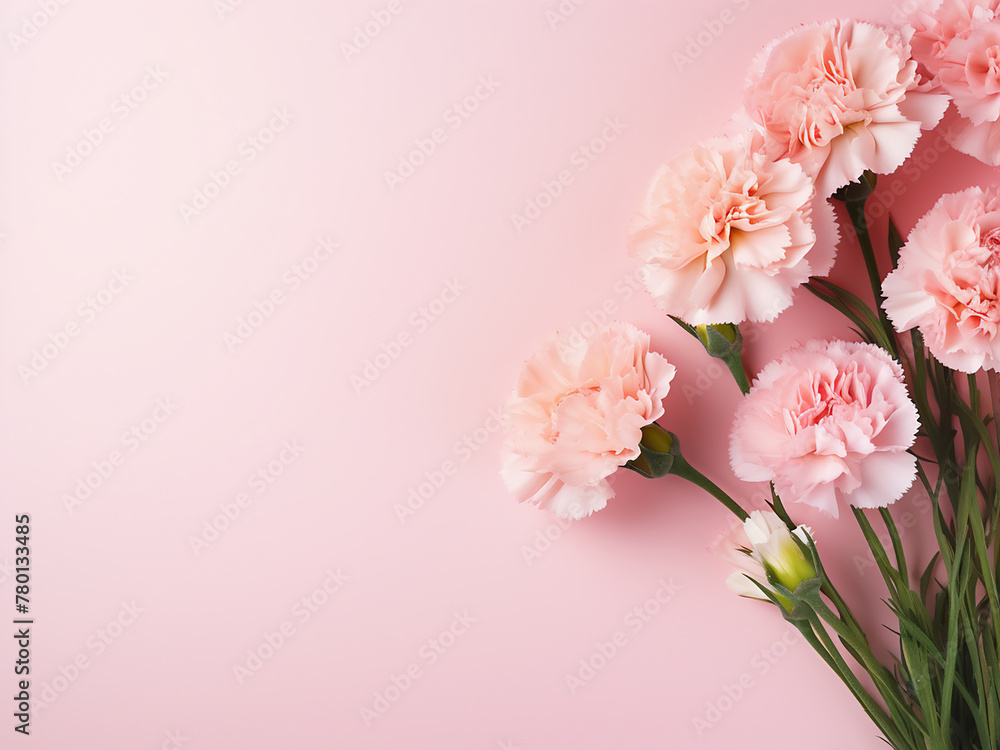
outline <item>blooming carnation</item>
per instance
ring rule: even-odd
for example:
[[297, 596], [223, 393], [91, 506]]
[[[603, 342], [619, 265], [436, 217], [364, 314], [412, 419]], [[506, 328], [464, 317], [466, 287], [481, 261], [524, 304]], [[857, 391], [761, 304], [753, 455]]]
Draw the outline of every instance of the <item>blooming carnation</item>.
[[970, 373], [982, 368], [1000, 370], [1000, 268], [1000, 194], [996, 188], [972, 188], [946, 195], [917, 223], [900, 252], [898, 268], [889, 274], [883, 283], [884, 307], [898, 332], [918, 327], [926, 345], [938, 360], [950, 368]]
[[924, 82], [920, 79], [906, 44], [895, 31], [849, 19], [799, 26], [773, 41], [752, 63], [744, 92], [744, 105], [749, 116], [763, 129], [767, 152], [775, 158], [790, 158], [815, 179], [819, 196], [825, 197], [860, 177], [865, 170], [887, 175], [900, 166], [915, 146], [921, 130], [936, 126], [947, 106], [947, 97], [922, 90]]
[[502, 477], [517, 498], [554, 511], [560, 517], [578, 519], [604, 507], [614, 493], [606, 479], [620, 467], [640, 455], [641, 429], [664, 414], [662, 403], [676, 370], [659, 354], [649, 350], [649, 335], [626, 323], [615, 322], [600, 328], [591, 338], [578, 340], [566, 334], [556, 334], [524, 365], [516, 387], [505, 408], [507, 433], [503, 449]]
[[924, 0], [913, 13], [904, 32], [909, 38], [914, 57], [925, 69], [935, 87], [950, 96], [955, 105], [945, 121], [951, 143], [957, 149], [993, 166], [1000, 165], [1000, 66], [1000, 18], [997, 13], [1000, 0]]
[[659, 308], [694, 325], [769, 321], [791, 304], [793, 291], [813, 275], [825, 275], [834, 261], [837, 232], [831, 208], [824, 200], [814, 203], [815, 187], [801, 168], [786, 160], [771, 161], [760, 149], [760, 138], [748, 130], [734, 136], [709, 139], [684, 152], [659, 169], [629, 229], [630, 251], [641, 261], [645, 284]]
[[763, 368], [742, 404], [738, 408], [731, 433], [730, 456], [735, 475], [746, 481], [773, 481], [777, 492], [784, 500], [809, 504], [837, 518], [839, 498], [861, 508], [884, 507], [903, 496], [915, 477], [915, 457], [906, 451], [913, 444], [918, 426], [917, 411], [906, 391], [901, 368], [887, 353], [873, 345], [840, 341], [812, 341], [788, 352]]

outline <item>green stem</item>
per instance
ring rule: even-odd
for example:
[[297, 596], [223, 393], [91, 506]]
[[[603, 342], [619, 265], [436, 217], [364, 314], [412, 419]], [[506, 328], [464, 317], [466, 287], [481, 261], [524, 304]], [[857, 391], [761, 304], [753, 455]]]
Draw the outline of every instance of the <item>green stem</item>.
[[894, 339], [894, 330], [883, 308], [884, 299], [881, 287], [881, 280], [865, 214], [865, 201], [847, 201], [845, 205], [852, 223], [862, 251], [873, 295], [874, 302], [880, 325], [886, 333], [886, 340], [890, 345], [892, 354], [896, 357], [896, 347]]
[[691, 482], [707, 492], [717, 499], [742, 521], [748, 520], [749, 515], [743, 508], [724, 491], [702, 474], [695, 469], [681, 456], [677, 454], [670, 472]]
[[811, 625], [806, 622], [801, 622], [796, 624], [805, 639], [849, 689], [875, 724], [881, 729], [885, 723], [891, 720], [882, 709], [878, 706], [856, 678], [842, 657], [834, 656], [822, 643]]
[[887, 740], [898, 750], [903, 750], [910, 745], [899, 733], [892, 720], [885, 711], [864, 688], [844, 659], [836, 645], [832, 640], [815, 612], [811, 612], [809, 619], [814, 632], [836, 665], [836, 670], [851, 690], [869, 716], [884, 734]]
[[910, 707], [895, 677], [874, 655], [866, 638], [859, 628], [850, 627], [844, 622], [817, 597], [815, 601], [810, 601], [813, 613], [819, 617], [829, 625], [857, 659], [872, 679], [876, 688], [889, 707], [893, 717], [894, 726], [898, 726], [905, 719], [908, 725], [918, 729], [922, 726]]
[[775, 490], [773, 482], [770, 483], [770, 488], [772, 499], [771, 505], [775, 513], [786, 525], [789, 530], [794, 530], [797, 526], [791, 519], [784, 507], [782, 502]]
[[847, 643], [858, 654], [859, 660], [871, 676], [883, 695], [888, 700], [883, 687], [902, 702], [902, 697], [899, 693], [899, 686], [891, 672], [875, 657], [865, 636], [860, 630], [850, 626], [842, 620], [818, 598], [812, 605], [817, 614], [832, 627], [839, 637]]
[[750, 384], [746, 374], [741, 354], [737, 353], [723, 358], [723, 360], [732, 374], [736, 383], [744, 396], [750, 391]]
[[902, 588], [909, 589], [909, 574], [904, 549], [898, 529], [890, 512], [887, 508], [880, 508], [879, 510], [888, 531], [896, 558], [896, 569], [900, 576]]
[[857, 632], [862, 632], [860, 625], [850, 609], [828, 577], [824, 576], [821, 591], [832, 601], [840, 616], [847, 624], [851, 629]]
[[997, 445], [1000, 449], [1000, 417], [1000, 387], [1000, 374], [995, 370], [988, 370], [987, 372], [991, 398], [992, 415], [994, 418], [994, 425], [997, 436]]

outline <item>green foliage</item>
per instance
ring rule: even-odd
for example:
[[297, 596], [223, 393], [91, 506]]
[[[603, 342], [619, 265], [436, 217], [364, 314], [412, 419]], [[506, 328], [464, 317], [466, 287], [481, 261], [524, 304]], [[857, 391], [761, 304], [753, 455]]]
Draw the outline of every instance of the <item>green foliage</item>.
[[[978, 382], [972, 375], [961, 389], [954, 373], [929, 354], [918, 331], [901, 341], [881, 309], [881, 282], [863, 208], [875, 184], [866, 180], [843, 193], [864, 256], [876, 310], [858, 296], [827, 281], [814, 278], [807, 286], [815, 295], [843, 314], [863, 340], [881, 347], [902, 362], [921, 421], [921, 435], [933, 456], [917, 456], [919, 479], [931, 502], [931, 520], [938, 548], [916, 581], [911, 581], [905, 550], [890, 509], [879, 511], [890, 545], [884, 546], [865, 511], [856, 508], [853, 513], [888, 590], [887, 604], [898, 621], [899, 654], [891, 671], [874, 658], [861, 629], [825, 573], [822, 590], [804, 595], [778, 590], [795, 604], [798, 628], [808, 621], [813, 636], [810, 643], [845, 681], [893, 747], [935, 750], [990, 750], [1000, 747], [1000, 595], [998, 589], [997, 531], [1000, 507], [996, 478], [1000, 477], [1000, 459], [990, 413], [985, 414]], [[835, 652], [837, 644], [823, 639], [824, 630], [831, 629], [869, 675], [882, 701], [873, 707], [869, 696], [846, 674]], [[890, 217], [887, 241], [888, 259], [895, 269], [903, 240]], [[1000, 377], [988, 374], [994, 397], [1000, 394]], [[836, 612], [827, 607], [826, 600], [833, 602]]]

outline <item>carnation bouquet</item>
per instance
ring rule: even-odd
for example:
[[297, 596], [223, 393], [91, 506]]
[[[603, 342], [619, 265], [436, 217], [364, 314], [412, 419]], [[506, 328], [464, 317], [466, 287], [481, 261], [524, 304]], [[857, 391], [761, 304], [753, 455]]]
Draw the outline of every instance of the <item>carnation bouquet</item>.
[[[627, 231], [629, 248], [654, 304], [726, 366], [744, 396], [728, 430], [730, 469], [749, 488], [734, 498], [684, 458], [679, 434], [693, 426], [663, 424], [675, 367], [651, 348], [649, 335], [626, 322], [609, 323], [587, 338], [557, 333], [526, 362], [506, 409], [502, 475], [513, 495], [565, 518], [581, 519], [603, 508], [614, 495], [609, 478], [622, 467], [650, 478], [690, 481], [721, 502], [738, 520], [716, 547], [733, 568], [727, 586], [743, 597], [762, 601], [795, 627], [863, 707], [883, 739], [896, 749], [1000, 748], [1000, 573], [997, 532], [1000, 521], [1000, 425], [995, 418], [1000, 392], [1000, 190], [976, 185], [942, 196], [905, 235], [890, 218], [885, 236], [871, 236], [866, 213], [879, 178], [903, 167], [922, 135], [936, 129], [951, 147], [992, 167], [1000, 164], [1000, 0], [931, 0], [919, 4], [898, 29], [845, 18], [793, 28], [764, 48], [749, 67], [741, 108], [712, 136], [681, 151], [656, 171]], [[890, 658], [879, 658], [866, 631], [823, 564], [836, 554], [795, 518], [805, 508], [859, 526], [886, 587], [896, 647]], [[787, 311], [798, 293], [812, 293], [843, 317], [852, 339], [789, 341], [784, 354], [754, 373], [745, 369], [742, 324], [766, 324]], [[924, 493], [930, 511], [923, 520], [937, 548], [923, 560], [903, 544], [893, 506], [906, 492]], [[847, 289], [826, 279], [838, 253], [868, 276], [863, 289]], [[751, 507], [751, 483], [765, 483], [770, 500]]]

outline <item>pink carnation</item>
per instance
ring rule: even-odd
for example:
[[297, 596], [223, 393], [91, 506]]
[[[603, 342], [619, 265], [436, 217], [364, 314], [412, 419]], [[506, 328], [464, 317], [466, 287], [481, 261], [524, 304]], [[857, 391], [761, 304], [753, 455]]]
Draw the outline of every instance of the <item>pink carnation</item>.
[[646, 286], [660, 308], [692, 324], [732, 323], [769, 321], [791, 304], [793, 291], [812, 275], [825, 275], [833, 264], [837, 235], [831, 207], [824, 201], [815, 201], [815, 186], [802, 169], [787, 160], [771, 161], [760, 151], [760, 137], [746, 131], [734, 137], [714, 138], [690, 148], [659, 169], [629, 229], [630, 252], [641, 261]]
[[926, 345], [938, 360], [948, 367], [970, 373], [982, 368], [1000, 370], [1000, 227], [1000, 194], [997, 189], [973, 187], [961, 192], [944, 195], [915, 226], [900, 253], [898, 268], [889, 274], [883, 283], [886, 311], [898, 332], [918, 327]]
[[737, 411], [731, 434], [730, 457], [736, 476], [747, 481], [773, 481], [782, 500], [807, 503], [837, 518], [839, 498], [861, 508], [884, 507], [900, 498], [911, 484], [915, 475], [915, 457], [906, 451], [913, 444], [918, 426], [917, 411], [906, 391], [901, 368], [886, 352], [872, 345], [839, 341], [812, 341], [789, 352], [763, 369]]
[[904, 36], [908, 38], [913, 58], [924, 68], [923, 72], [935, 81], [943, 62], [944, 51], [954, 39], [966, 33], [976, 24], [992, 21], [1000, 0], [920, 0], [903, 29]]
[[936, 126], [948, 104], [945, 96], [924, 92], [908, 48], [896, 32], [873, 25], [848, 19], [801, 26], [776, 39], [756, 58], [749, 72], [743, 101], [749, 116], [764, 129], [767, 151], [775, 158], [790, 158], [815, 179], [820, 197], [830, 196], [839, 188], [857, 179], [866, 170], [888, 175], [901, 165], [915, 145], [922, 130]]
[[909, 37], [914, 56], [932, 78], [930, 83], [951, 97], [957, 108], [946, 119], [952, 145], [957, 149], [993, 166], [1000, 165], [1000, 46], [999, 0], [924, 0], [912, 15], [904, 32]]
[[587, 340], [576, 340], [565, 334], [554, 335], [525, 365], [505, 410], [507, 433], [503, 449], [502, 477], [517, 498], [554, 511], [558, 516], [578, 519], [604, 507], [613, 493], [607, 480], [620, 466], [640, 455], [641, 429], [664, 414], [662, 403], [676, 370], [659, 354], [649, 351], [649, 335], [626, 323], [615, 322], [603, 327]]

